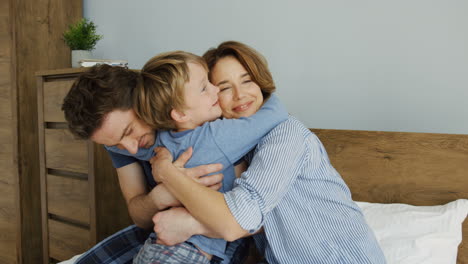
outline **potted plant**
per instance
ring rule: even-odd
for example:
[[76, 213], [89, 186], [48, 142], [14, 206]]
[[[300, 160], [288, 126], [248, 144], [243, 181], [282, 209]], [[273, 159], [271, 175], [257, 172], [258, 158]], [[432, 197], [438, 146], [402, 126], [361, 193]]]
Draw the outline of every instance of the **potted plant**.
[[70, 48], [72, 51], [72, 67], [79, 67], [79, 61], [83, 59], [91, 59], [91, 52], [95, 47], [96, 43], [104, 36], [96, 34], [96, 25], [91, 21], [83, 17], [81, 20], [74, 24], [69, 25], [68, 29], [63, 33], [63, 38], [65, 42]]

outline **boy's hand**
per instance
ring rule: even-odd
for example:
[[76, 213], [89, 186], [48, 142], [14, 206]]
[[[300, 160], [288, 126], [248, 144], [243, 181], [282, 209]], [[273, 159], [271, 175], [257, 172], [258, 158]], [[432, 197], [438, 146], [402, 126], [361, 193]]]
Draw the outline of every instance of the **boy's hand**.
[[222, 168], [222, 164], [213, 164], [203, 165], [192, 168], [185, 169], [184, 167], [186, 163], [192, 156], [192, 149], [191, 147], [186, 151], [173, 163], [173, 158], [170, 152], [165, 148], [159, 147], [154, 150], [157, 154], [149, 161], [152, 165], [152, 173], [156, 182], [164, 182], [164, 177], [170, 177], [171, 171], [175, 168], [188, 177], [190, 177], [201, 184], [209, 187], [217, 191], [221, 187], [221, 183], [223, 176], [222, 174], [216, 174], [205, 177], [202, 176], [220, 171]]

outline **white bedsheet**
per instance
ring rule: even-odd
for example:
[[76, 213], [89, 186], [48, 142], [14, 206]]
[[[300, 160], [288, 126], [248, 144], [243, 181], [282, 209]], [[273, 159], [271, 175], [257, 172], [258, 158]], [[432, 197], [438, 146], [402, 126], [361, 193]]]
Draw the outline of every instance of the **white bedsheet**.
[[[458, 246], [462, 240], [462, 224], [468, 213], [468, 199], [460, 199], [444, 205], [434, 206], [414, 206], [403, 204], [377, 204], [362, 202], [357, 202], [364, 214], [370, 226], [373, 230], [383, 250], [389, 264], [423, 264], [456, 263], [457, 253]], [[73, 264], [82, 255], [77, 255], [72, 258], [58, 264]]]

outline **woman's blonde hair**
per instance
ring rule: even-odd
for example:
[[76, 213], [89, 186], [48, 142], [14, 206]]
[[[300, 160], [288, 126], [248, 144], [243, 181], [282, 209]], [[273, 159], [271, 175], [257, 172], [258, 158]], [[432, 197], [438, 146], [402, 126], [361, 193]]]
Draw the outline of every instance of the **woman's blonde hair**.
[[135, 92], [134, 101], [134, 109], [138, 117], [154, 129], [159, 129], [166, 130], [175, 129], [175, 123], [171, 116], [172, 108], [181, 111], [185, 110], [184, 91], [184, 86], [189, 80], [190, 73], [187, 65], [189, 62], [198, 64], [208, 70], [206, 63], [201, 57], [191, 53], [182, 51], [175, 51], [160, 54], [150, 59], [143, 67], [140, 73], [140, 82]]
[[[232, 56], [237, 59], [242, 66], [246, 69], [252, 79], [261, 89], [264, 99], [267, 100], [276, 88], [266, 60], [263, 56], [254, 49], [247, 45], [236, 41], [227, 41], [222, 43], [216, 48], [209, 49], [203, 56], [207, 64], [209, 70], [211, 71], [218, 61], [223, 58], [228, 56]], [[211, 80], [211, 75], [209, 75], [209, 76]]]

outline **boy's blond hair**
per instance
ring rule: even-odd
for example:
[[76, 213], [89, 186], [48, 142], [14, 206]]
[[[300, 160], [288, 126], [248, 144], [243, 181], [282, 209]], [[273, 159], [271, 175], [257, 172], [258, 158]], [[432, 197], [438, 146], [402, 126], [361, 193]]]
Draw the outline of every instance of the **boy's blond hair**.
[[134, 101], [134, 109], [138, 117], [154, 129], [169, 130], [177, 128], [175, 123], [171, 116], [171, 111], [175, 109], [182, 112], [185, 108], [184, 93], [184, 86], [189, 80], [189, 72], [188, 63], [195, 63], [203, 66], [208, 72], [208, 68], [203, 58], [192, 53], [181, 51], [175, 51], [160, 54], [150, 59], [144, 66], [141, 71], [141, 81], [135, 92]]

